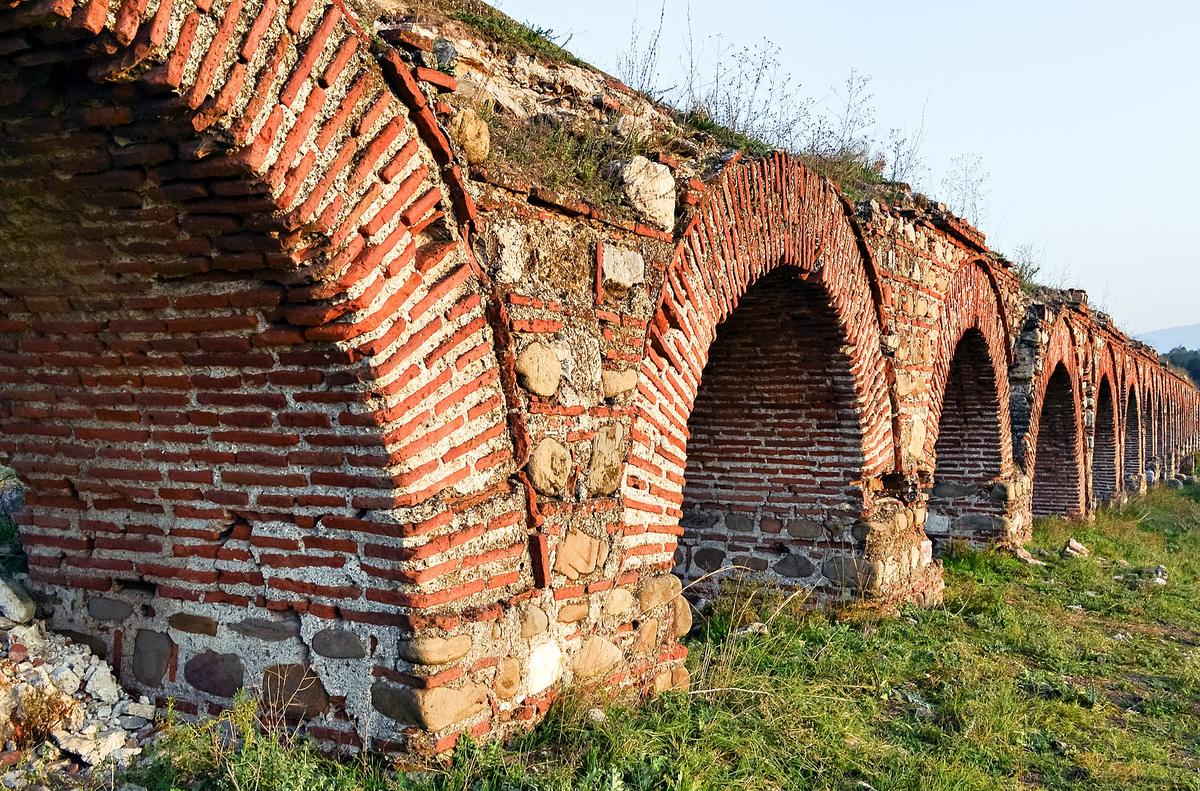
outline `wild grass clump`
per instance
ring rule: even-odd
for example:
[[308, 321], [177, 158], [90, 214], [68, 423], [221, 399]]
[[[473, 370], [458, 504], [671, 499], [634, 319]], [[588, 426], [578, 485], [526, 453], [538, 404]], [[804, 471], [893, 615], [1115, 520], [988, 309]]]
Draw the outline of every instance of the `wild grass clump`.
[[512, 169], [538, 186], [553, 190], [568, 189], [580, 199], [590, 205], [616, 207], [621, 205], [624, 198], [604, 169], [607, 163], [649, 153], [652, 141], [637, 135], [620, 138], [604, 127], [592, 123], [574, 124], [550, 116], [540, 115], [522, 119], [510, 119], [503, 123], [491, 123], [491, 163]]
[[503, 52], [531, 55], [547, 63], [566, 63], [583, 67], [588, 65], [565, 49], [571, 37], [563, 38], [555, 34], [553, 30], [538, 25], [521, 23], [494, 9], [481, 3], [463, 2], [443, 2], [444, 9], [450, 18], [474, 29]]
[[191, 723], [183, 722], [171, 706], [162, 724], [162, 735], [145, 756], [128, 774], [128, 779], [152, 791], [352, 791], [388, 788], [387, 781], [372, 767], [363, 764], [341, 763], [318, 753], [310, 742], [281, 727], [264, 727], [254, 698], [243, 689], [235, 697], [232, 707], [218, 716]]
[[52, 686], [36, 687], [22, 695], [12, 719], [12, 732], [11, 739], [17, 748], [23, 750], [38, 746], [47, 740], [51, 732], [60, 728], [75, 708], [76, 704], [71, 698], [61, 693]]

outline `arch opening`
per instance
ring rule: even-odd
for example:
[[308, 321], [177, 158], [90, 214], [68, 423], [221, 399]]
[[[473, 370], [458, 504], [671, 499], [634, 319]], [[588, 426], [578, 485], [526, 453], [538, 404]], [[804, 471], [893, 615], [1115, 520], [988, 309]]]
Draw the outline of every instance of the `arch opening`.
[[1127, 488], [1136, 488], [1130, 481], [1131, 477], [1143, 475], [1143, 469], [1141, 461], [1141, 424], [1138, 399], [1134, 390], [1130, 388], [1127, 398], [1125, 410], [1125, 430], [1123, 448], [1124, 452], [1123, 461]]
[[1033, 480], [1032, 514], [1035, 519], [1054, 515], [1071, 516], [1080, 513], [1082, 503], [1079, 467], [1079, 437], [1076, 408], [1070, 375], [1064, 365], [1060, 363], [1049, 378], [1042, 401], [1037, 438]]
[[1117, 457], [1117, 424], [1110, 380], [1107, 375], [1102, 378], [1097, 393], [1093, 432], [1092, 469], [1092, 493], [1097, 504], [1102, 505], [1112, 500], [1119, 488]]
[[730, 315], [716, 329], [690, 418], [680, 535], [674, 571], [689, 583], [731, 565], [774, 574], [788, 585], [816, 585], [820, 578], [820, 548], [842, 543], [845, 520], [856, 518], [863, 508], [863, 494], [856, 482], [861, 478], [864, 461], [861, 411], [842, 327], [824, 289], [789, 267], [781, 267], [752, 283]]
[[989, 489], [1002, 474], [1003, 464], [1000, 407], [995, 374], [984, 335], [979, 329], [971, 328], [962, 335], [952, 356], [943, 393], [938, 434], [934, 448], [935, 468], [926, 531], [930, 538], [939, 543], [950, 538], [983, 539], [993, 536], [1003, 523], [993, 516], [1003, 512], [1004, 505], [989, 497]]

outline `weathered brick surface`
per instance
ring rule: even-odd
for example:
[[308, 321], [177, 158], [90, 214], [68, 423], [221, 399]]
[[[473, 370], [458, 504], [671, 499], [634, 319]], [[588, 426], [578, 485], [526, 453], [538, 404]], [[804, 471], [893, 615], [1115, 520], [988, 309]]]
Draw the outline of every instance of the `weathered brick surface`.
[[725, 158], [703, 178], [684, 178], [674, 233], [616, 218], [567, 196], [483, 172], [471, 179], [434, 111], [461, 84], [370, 37], [342, 2], [8, 2], [0, 12], [0, 456], [30, 488], [20, 523], [32, 581], [58, 627], [99, 636], [126, 684], [195, 713], [226, 703], [237, 684], [278, 691], [315, 676], [321, 690], [292, 711], [327, 745], [445, 749], [459, 732], [497, 735], [535, 720], [566, 685], [619, 683], [660, 690], [687, 683], [678, 639], [692, 621], [676, 575], [706, 593], [729, 565], [765, 573], [823, 599], [937, 602], [943, 581], [933, 545], [952, 539], [1017, 545], [1029, 535], [1031, 514], [1076, 513], [1187, 471], [1198, 433], [1197, 393], [1072, 292], [1033, 302], [976, 231], [939, 208], [854, 204], [789, 157]]

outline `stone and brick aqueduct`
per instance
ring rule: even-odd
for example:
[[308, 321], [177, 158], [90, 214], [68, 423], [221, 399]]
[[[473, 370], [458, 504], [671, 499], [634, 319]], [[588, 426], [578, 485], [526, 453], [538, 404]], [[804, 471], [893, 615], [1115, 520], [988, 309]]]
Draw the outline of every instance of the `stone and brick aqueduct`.
[[631, 684], [661, 690], [688, 683], [679, 639], [692, 622], [679, 579], [710, 596], [715, 573], [735, 564], [814, 591], [814, 600], [939, 601], [943, 581], [933, 548], [948, 539], [1019, 546], [1037, 515], [1076, 514], [1191, 470], [1200, 406], [1195, 389], [1088, 307], [1082, 291], [1035, 303], [976, 231], [942, 210], [853, 203], [785, 155], [728, 158], [705, 179], [682, 182], [674, 228], [624, 221], [470, 169], [447, 133], [437, 95], [449, 82], [365, 32], [347, 5], [308, 0], [0, 0], [0, 457], [30, 487], [20, 525], [32, 583], [59, 627], [108, 655], [125, 685], [191, 712], [213, 711], [242, 687], [260, 690], [325, 744], [396, 749], [450, 745], [459, 731], [494, 735], [537, 718], [557, 691], [581, 683]]

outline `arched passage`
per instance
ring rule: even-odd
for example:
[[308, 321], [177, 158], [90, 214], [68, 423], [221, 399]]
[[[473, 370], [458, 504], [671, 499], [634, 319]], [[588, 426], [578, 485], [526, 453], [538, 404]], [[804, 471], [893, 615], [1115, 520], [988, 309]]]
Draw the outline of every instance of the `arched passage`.
[[[812, 586], [840, 595], [872, 595], [886, 584], [895, 596], [937, 596], [941, 576], [922, 551], [920, 531], [899, 532], [898, 526], [913, 524], [918, 512], [883, 486], [884, 475], [895, 471], [893, 370], [882, 349], [878, 276], [835, 188], [782, 154], [727, 168], [684, 233], [662, 283], [656, 312], [649, 324], [635, 402], [629, 459], [621, 490], [625, 533], [621, 547], [623, 568], [672, 568], [691, 580], [722, 560], [713, 552], [696, 561], [703, 546], [724, 552], [725, 559], [782, 576], [785, 584]], [[756, 446], [745, 428], [756, 421], [732, 422], [732, 415], [753, 413], [775, 432]], [[740, 493], [733, 491], [721, 466], [738, 465]]]
[[850, 359], [842, 350], [845, 342], [835, 312], [822, 288], [791, 267], [781, 267], [759, 278], [743, 295], [736, 309], [717, 328], [690, 417], [678, 572], [692, 580], [732, 563], [758, 571], [773, 570], [782, 577], [803, 578], [817, 573], [809, 552], [782, 550], [789, 543], [793, 549], [826, 537], [824, 522], [828, 514], [861, 509], [862, 493], [851, 484], [862, 474], [862, 432]]
[[1141, 480], [1139, 476], [1144, 475], [1141, 459], [1141, 421], [1138, 395], [1134, 388], [1130, 387], [1127, 396], [1125, 410], [1125, 429], [1123, 445], [1124, 454], [1123, 463], [1126, 479], [1126, 489], [1131, 490], [1141, 490]]
[[1114, 497], [1119, 488], [1117, 456], [1117, 424], [1111, 379], [1106, 374], [1102, 379], [1097, 390], [1093, 434], [1092, 471], [1092, 490], [1095, 501], [1099, 504], [1106, 503]]
[[1079, 465], [1078, 419], [1072, 381], [1066, 366], [1060, 362], [1048, 379], [1043, 398], [1038, 423], [1033, 482], [1032, 513], [1035, 518], [1057, 515], [1073, 516], [1082, 510], [1082, 496]]
[[1000, 513], [1004, 508], [987, 494], [991, 486], [1004, 472], [1005, 462], [1001, 406], [997, 391], [996, 374], [985, 337], [979, 329], [971, 328], [962, 335], [951, 359], [943, 392], [938, 433], [934, 449], [935, 468], [929, 508], [934, 515], [927, 523], [927, 532], [934, 541], [950, 538], [989, 538], [994, 532], [997, 520], [987, 515]]

